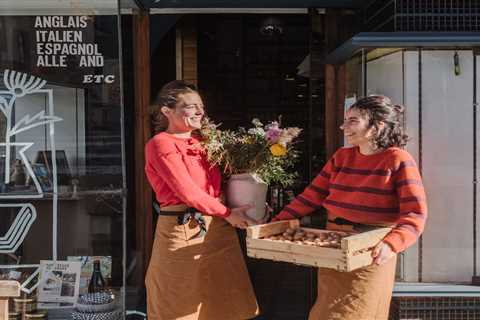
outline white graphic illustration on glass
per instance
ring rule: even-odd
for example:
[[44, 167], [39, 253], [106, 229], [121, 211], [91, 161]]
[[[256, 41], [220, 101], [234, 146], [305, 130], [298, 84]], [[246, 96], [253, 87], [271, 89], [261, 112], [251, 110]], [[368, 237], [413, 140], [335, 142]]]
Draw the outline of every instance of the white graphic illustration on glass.
[[0, 208], [4, 207], [13, 208], [18, 207], [19, 209], [16, 217], [6, 234], [0, 237], [0, 253], [11, 253], [15, 252], [23, 241], [28, 232], [28, 231], [35, 220], [37, 215], [35, 209], [33, 205], [26, 203], [28, 204], [0, 204]]
[[[37, 198], [43, 198], [43, 191], [42, 187], [39, 182], [37, 177], [33, 170], [31, 165], [26, 156], [24, 152], [34, 144], [32, 143], [12, 142], [7, 145], [6, 143], [0, 143], [0, 157], [7, 157], [7, 148], [11, 149], [10, 150], [19, 148], [18, 153], [21, 159], [22, 164], [25, 168], [29, 177], [32, 181], [35, 188], [38, 194], [12, 194], [6, 193], [4, 194], [0, 193], [0, 199], [4, 199]], [[5, 173], [4, 177], [0, 177], [0, 181], [2, 181], [6, 184], [10, 183], [11, 171], [11, 166], [7, 166], [5, 162]]]
[[[12, 170], [12, 160], [19, 161], [19, 165], [25, 168], [26, 174], [31, 180], [36, 193], [0, 192], [0, 199], [23, 199], [42, 198], [45, 191], [30, 163], [25, 153], [35, 143], [15, 141], [14, 137], [19, 133], [40, 126], [45, 125], [51, 149], [52, 207], [52, 259], [57, 260], [57, 172], [54, 133], [54, 122], [63, 120], [54, 115], [53, 90], [43, 88], [47, 82], [40, 78], [28, 74], [10, 70], [5, 70], [3, 74], [3, 83], [6, 90], [0, 90], [0, 116], [5, 116], [5, 136], [0, 138], [0, 156], [4, 161], [0, 162], [2, 175], [0, 177], [0, 183], [4, 186], [11, 184]], [[23, 242], [37, 216], [35, 207], [30, 203], [1, 203], [0, 209], [16, 211], [16, 215], [6, 234], [0, 237], [0, 253], [14, 253]], [[28, 114], [17, 120], [14, 109], [16, 100], [27, 95], [40, 93], [46, 95], [47, 107], [47, 112], [41, 111], [32, 116]], [[28, 293], [36, 287], [28, 287], [38, 270], [22, 283], [22, 290]], [[18, 268], [26, 268], [37, 267], [36, 265], [14, 265]], [[11, 265], [0, 265], [0, 268], [10, 269]], [[20, 158], [16, 160], [16, 151]]]
[[[52, 115], [45, 115], [44, 111], [39, 112], [32, 117], [28, 114], [14, 124], [13, 121], [15, 100], [29, 94], [44, 92], [49, 95], [49, 103], [53, 108], [52, 93], [52, 89], [42, 89], [47, 82], [37, 77], [27, 75], [27, 74], [9, 70], [5, 70], [3, 79], [5, 87], [9, 90], [0, 90], [0, 111], [4, 114], [6, 121], [5, 143], [0, 143], [0, 147], [5, 147], [5, 156], [4, 181], [6, 184], [10, 183], [11, 165], [12, 156], [11, 147], [16, 145], [12, 140], [15, 135], [19, 133], [41, 125], [50, 124], [54, 122], [63, 120]], [[27, 166], [27, 170], [32, 179], [35, 179], [33, 172], [27, 161], [24, 161], [23, 165]], [[30, 146], [26, 146], [23, 150], [24, 151]], [[53, 126], [50, 130], [53, 131]]]

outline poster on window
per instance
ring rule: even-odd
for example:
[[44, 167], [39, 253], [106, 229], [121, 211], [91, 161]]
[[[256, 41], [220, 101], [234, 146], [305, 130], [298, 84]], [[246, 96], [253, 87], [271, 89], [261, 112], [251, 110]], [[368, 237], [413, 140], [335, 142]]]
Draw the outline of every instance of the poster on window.
[[78, 297], [81, 271], [81, 263], [76, 261], [60, 261], [40, 260], [40, 273], [38, 289], [38, 302], [54, 302], [75, 303]]

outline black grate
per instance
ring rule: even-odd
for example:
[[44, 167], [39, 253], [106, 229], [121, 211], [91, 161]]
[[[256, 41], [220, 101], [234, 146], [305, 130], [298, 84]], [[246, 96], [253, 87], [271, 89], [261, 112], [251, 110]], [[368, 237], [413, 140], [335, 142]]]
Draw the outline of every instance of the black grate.
[[460, 320], [473, 320], [480, 319], [480, 297], [397, 297], [392, 300], [390, 311], [389, 320]]
[[368, 5], [365, 9], [365, 25], [368, 31], [440, 31], [471, 32], [480, 31], [480, 0], [397, 0], [383, 1], [375, 0]]

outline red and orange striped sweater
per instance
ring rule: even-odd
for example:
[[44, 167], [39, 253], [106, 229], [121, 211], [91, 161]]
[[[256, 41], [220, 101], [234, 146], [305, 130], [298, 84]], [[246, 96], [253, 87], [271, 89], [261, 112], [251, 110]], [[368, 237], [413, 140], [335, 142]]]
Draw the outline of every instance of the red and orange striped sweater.
[[327, 209], [329, 217], [340, 217], [356, 223], [394, 225], [392, 231], [382, 240], [390, 245], [395, 252], [400, 252], [416, 242], [419, 236], [423, 231], [427, 215], [427, 209], [426, 198], [420, 175], [415, 162], [408, 152], [398, 148], [389, 148], [379, 153], [371, 155], [362, 155], [357, 147], [351, 148], [342, 148], [337, 151], [310, 185], [276, 216], [273, 220], [282, 220], [302, 217], [311, 213], [322, 205]]

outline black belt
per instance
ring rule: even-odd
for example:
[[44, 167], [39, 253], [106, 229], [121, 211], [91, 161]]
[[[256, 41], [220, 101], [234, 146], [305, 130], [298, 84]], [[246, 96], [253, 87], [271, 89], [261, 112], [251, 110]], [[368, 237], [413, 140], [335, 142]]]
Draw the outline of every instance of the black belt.
[[381, 228], [383, 226], [378, 226], [370, 225], [359, 223], [353, 222], [343, 218], [339, 217], [336, 218], [332, 220], [328, 219], [328, 222], [338, 225], [347, 225], [351, 226], [355, 229], [360, 230], [364, 230], [364, 231], [373, 229], [377, 228]]
[[185, 211], [163, 211], [158, 204], [154, 201], [153, 206], [157, 214], [165, 216], [177, 216], [177, 221], [178, 225], [185, 225], [191, 221], [195, 221], [200, 227], [200, 231], [193, 237], [191, 239], [199, 238], [205, 236], [207, 230], [206, 226], [206, 222], [201, 212], [198, 212], [198, 210], [192, 207], [188, 207]]

